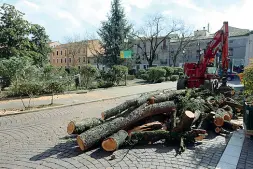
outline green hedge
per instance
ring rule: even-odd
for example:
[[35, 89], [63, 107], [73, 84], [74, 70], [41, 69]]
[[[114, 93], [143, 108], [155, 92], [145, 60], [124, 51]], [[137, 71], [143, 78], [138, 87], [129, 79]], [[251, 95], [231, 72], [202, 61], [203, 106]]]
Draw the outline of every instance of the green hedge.
[[142, 75], [147, 73], [148, 72], [144, 69], [141, 69], [137, 72], [136, 77], [137, 78], [142, 79]]
[[179, 75], [172, 75], [170, 80], [173, 81], [177, 81], [179, 79]]
[[160, 67], [152, 67], [148, 69], [148, 76], [149, 76], [148, 78], [150, 82], [158, 82], [159, 79], [163, 77], [165, 77], [166, 73], [166, 70]]

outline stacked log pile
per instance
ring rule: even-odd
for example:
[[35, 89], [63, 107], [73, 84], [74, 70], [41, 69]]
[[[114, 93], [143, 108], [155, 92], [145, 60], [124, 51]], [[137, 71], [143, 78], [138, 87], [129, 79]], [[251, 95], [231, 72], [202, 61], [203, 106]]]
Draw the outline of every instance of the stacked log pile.
[[231, 98], [226, 98], [221, 94], [214, 94], [207, 90], [199, 89], [187, 89], [189, 90], [159, 91], [148, 93], [138, 98], [132, 100], [128, 100], [121, 104], [111, 109], [105, 111], [101, 113], [101, 118], [86, 118], [79, 121], [71, 121], [67, 127], [67, 134], [77, 134], [77, 144], [83, 152], [93, 147], [99, 145], [106, 151], [115, 151], [121, 147], [136, 144], [153, 144], [159, 141], [163, 141], [166, 143], [178, 143], [180, 152], [184, 151], [187, 143], [192, 143], [203, 140], [207, 135], [207, 131], [211, 130], [219, 134], [228, 134], [232, 131], [239, 129], [241, 126], [238, 125], [231, 122], [234, 110], [242, 109], [242, 106], [237, 103]]

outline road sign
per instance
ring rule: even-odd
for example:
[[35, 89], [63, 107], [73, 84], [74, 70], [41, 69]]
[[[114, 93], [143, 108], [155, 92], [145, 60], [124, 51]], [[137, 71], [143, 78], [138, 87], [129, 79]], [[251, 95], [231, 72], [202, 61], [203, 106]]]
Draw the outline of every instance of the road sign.
[[131, 50], [126, 50], [128, 51], [121, 51], [120, 54], [120, 58], [131, 58], [132, 52]]

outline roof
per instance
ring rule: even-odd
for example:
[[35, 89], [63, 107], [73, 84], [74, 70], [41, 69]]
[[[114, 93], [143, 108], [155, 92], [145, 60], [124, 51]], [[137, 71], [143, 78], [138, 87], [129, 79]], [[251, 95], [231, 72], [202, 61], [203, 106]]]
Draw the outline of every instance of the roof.
[[229, 26], [229, 33], [230, 37], [243, 36], [245, 36], [249, 34], [250, 32], [250, 30], [248, 29], [243, 29]]

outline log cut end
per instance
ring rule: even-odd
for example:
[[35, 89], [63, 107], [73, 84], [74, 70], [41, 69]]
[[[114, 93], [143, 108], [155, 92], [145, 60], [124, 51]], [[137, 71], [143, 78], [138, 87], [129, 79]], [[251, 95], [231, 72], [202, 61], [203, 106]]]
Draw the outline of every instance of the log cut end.
[[224, 120], [229, 121], [231, 121], [231, 117], [230, 114], [225, 114], [224, 116]]
[[149, 104], [154, 104], [155, 102], [155, 97], [152, 97], [148, 99]]
[[215, 131], [218, 135], [221, 131], [221, 128], [220, 127], [216, 127], [215, 130]]
[[101, 119], [104, 120], [105, 120], [105, 113], [103, 111], [101, 114]]
[[117, 144], [115, 140], [111, 138], [108, 138], [108, 139], [102, 142], [102, 147], [104, 150], [109, 152], [114, 151], [117, 149]]
[[224, 122], [224, 119], [221, 117], [216, 117], [214, 120], [214, 124], [218, 127], [219, 127], [223, 126]]
[[78, 137], [77, 135], [77, 141], [78, 145], [83, 152], [85, 149], [86, 149], [84, 143], [79, 135]]
[[75, 123], [72, 121], [68, 124], [67, 129], [67, 133], [69, 134], [73, 134], [73, 133], [75, 129]]
[[195, 118], [195, 114], [193, 112], [189, 111], [185, 111], [185, 114], [188, 118], [193, 119]]

